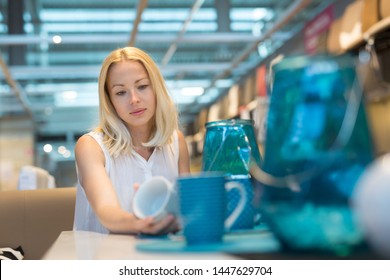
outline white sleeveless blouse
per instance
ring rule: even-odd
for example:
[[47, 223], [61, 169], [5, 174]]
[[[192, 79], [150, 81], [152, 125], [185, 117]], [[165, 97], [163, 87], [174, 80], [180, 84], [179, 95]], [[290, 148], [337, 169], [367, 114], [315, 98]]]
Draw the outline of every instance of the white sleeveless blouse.
[[[130, 155], [124, 155], [114, 158], [110, 156], [108, 151], [103, 142], [103, 137], [102, 133], [89, 132], [88, 134], [96, 140], [104, 153], [105, 159], [105, 169], [115, 189], [119, 201], [122, 209], [132, 213], [133, 183], [141, 183], [154, 176], [163, 176], [173, 183], [178, 176], [178, 168], [179, 150], [178, 135], [175, 131], [172, 143], [159, 148], [155, 148], [150, 158], [146, 160], [140, 155], [133, 150]], [[88, 201], [83, 188], [78, 179], [77, 188], [75, 212], [74, 224], [73, 229], [78, 230], [93, 231], [103, 233], [109, 233], [109, 231], [101, 224]]]

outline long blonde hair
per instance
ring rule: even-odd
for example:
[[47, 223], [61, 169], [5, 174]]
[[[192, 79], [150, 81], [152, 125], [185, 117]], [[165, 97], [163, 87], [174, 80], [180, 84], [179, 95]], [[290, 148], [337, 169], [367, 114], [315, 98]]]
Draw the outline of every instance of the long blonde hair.
[[116, 112], [110, 99], [106, 84], [107, 80], [107, 75], [111, 65], [127, 60], [140, 62], [144, 67], [149, 77], [154, 94], [156, 98], [156, 110], [150, 139], [142, 145], [149, 147], [158, 147], [167, 144], [171, 142], [174, 131], [178, 129], [178, 115], [176, 107], [168, 92], [165, 82], [157, 65], [149, 55], [140, 49], [133, 47], [126, 47], [115, 50], [109, 54], [102, 64], [98, 82], [99, 100], [99, 124], [95, 131], [103, 133], [104, 143], [108, 149], [110, 155], [115, 157], [121, 154], [130, 152], [133, 148], [132, 138], [127, 128]]

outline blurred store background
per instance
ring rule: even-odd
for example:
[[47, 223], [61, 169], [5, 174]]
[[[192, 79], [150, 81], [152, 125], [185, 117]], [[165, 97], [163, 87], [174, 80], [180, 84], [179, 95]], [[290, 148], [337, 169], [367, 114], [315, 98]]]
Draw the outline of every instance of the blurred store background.
[[[349, 53], [356, 56], [368, 42], [389, 32], [390, 1], [337, 0], [277, 0], [119, 0], [115, 1], [73, 0], [64, 1], [48, 0], [0, 0], [0, 190], [16, 189], [22, 166], [34, 166], [44, 169], [54, 176], [56, 187], [74, 186], [76, 181], [73, 150], [75, 141], [97, 123], [97, 78], [101, 62], [107, 54], [116, 48], [131, 45], [144, 49], [157, 61], [180, 112], [181, 124], [190, 148], [193, 172], [199, 170], [206, 122], [232, 118], [254, 119], [260, 149], [264, 140], [263, 130], [269, 99], [268, 77], [273, 63], [284, 56], [296, 54]], [[390, 151], [390, 111], [388, 98], [390, 78], [390, 40], [378, 40], [379, 79], [384, 83], [380, 90], [365, 89], [365, 103], [378, 156]]]

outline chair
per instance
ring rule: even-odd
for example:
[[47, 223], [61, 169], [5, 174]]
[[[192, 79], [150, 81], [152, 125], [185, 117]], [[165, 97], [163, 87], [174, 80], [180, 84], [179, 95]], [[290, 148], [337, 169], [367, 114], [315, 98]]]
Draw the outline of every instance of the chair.
[[72, 230], [74, 217], [76, 191], [75, 187], [28, 190], [22, 190], [0, 191], [0, 248], [8, 247], [15, 248], [21, 246], [25, 254], [25, 259], [40, 259], [56, 239], [62, 231]]

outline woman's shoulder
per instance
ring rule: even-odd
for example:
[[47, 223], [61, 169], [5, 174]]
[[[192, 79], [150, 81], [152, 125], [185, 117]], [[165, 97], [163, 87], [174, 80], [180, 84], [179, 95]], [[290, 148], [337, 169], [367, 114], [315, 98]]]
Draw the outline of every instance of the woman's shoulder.
[[103, 138], [104, 137], [100, 133], [92, 131], [87, 133], [86, 133], [82, 135], [77, 139], [76, 143], [81, 143], [90, 141], [95, 139], [95, 143], [99, 138]]
[[89, 136], [96, 139], [96, 138], [99, 139], [103, 139], [103, 132], [99, 131], [91, 131], [87, 133], [82, 136]]
[[89, 149], [100, 149], [100, 142], [102, 141], [103, 137], [102, 133], [96, 132], [90, 132], [83, 135], [77, 140], [75, 150], [76, 148], [76, 151], [81, 149], [84, 150], [88, 148]]
[[177, 133], [178, 137], [178, 148], [179, 152], [178, 153], [179, 155], [178, 159], [179, 169], [179, 173], [181, 174], [188, 173], [190, 172], [190, 168], [189, 161], [190, 163], [189, 157], [189, 153], [185, 137], [184, 133], [179, 130], [178, 131]]
[[182, 151], [183, 147], [185, 147], [187, 146], [185, 137], [184, 133], [180, 130], [176, 130], [174, 136], [174, 140], [175, 146], [177, 151]]
[[180, 142], [185, 140], [185, 138], [183, 132], [181, 130], [177, 129], [174, 134], [175, 135], [177, 135], [173, 137], [177, 137], [178, 141]]

